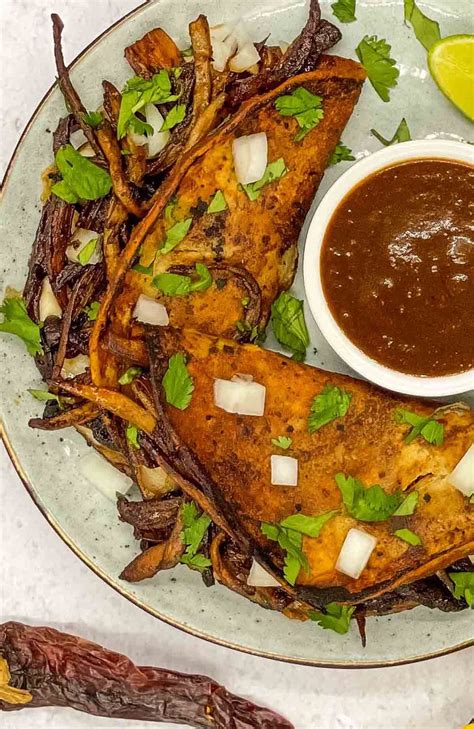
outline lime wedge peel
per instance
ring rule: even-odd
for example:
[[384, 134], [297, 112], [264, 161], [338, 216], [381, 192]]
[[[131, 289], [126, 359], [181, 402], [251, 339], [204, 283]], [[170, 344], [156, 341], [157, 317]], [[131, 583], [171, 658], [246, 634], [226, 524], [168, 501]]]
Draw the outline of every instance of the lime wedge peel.
[[473, 122], [474, 120], [474, 35], [453, 35], [441, 39], [432, 46], [428, 55], [428, 62], [431, 75], [444, 95]]

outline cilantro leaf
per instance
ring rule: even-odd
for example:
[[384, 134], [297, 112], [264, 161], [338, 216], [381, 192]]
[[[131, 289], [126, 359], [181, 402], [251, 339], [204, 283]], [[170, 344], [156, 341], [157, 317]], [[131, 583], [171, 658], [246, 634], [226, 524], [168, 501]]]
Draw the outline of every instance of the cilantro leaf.
[[271, 325], [275, 336], [278, 342], [292, 351], [295, 359], [302, 361], [305, 359], [306, 349], [309, 345], [310, 341], [304, 315], [304, 302], [293, 297], [288, 291], [283, 291], [273, 303], [271, 309]]
[[175, 353], [169, 360], [169, 364], [162, 381], [167, 402], [180, 410], [184, 410], [189, 406], [194, 388], [193, 380], [187, 370], [185, 356], [181, 353]]
[[217, 213], [226, 210], [228, 206], [224, 195], [222, 191], [218, 189], [212, 198], [209, 204], [207, 209], [207, 213]]
[[99, 240], [97, 236], [96, 238], [93, 238], [86, 243], [77, 254], [77, 258], [80, 264], [83, 266], [87, 265], [94, 254]]
[[87, 124], [93, 128], [97, 128], [101, 123], [103, 119], [102, 113], [97, 111], [89, 111], [82, 114], [83, 121]]
[[395, 419], [398, 424], [407, 424], [413, 426], [410, 432], [404, 437], [405, 443], [409, 444], [419, 436], [423, 438], [429, 443], [440, 447], [444, 441], [444, 426], [436, 420], [436, 415], [425, 417], [420, 416], [410, 411], [398, 407], [395, 413]]
[[130, 423], [126, 429], [126, 438], [129, 443], [136, 449], [140, 449], [140, 445], [138, 442], [138, 427]]
[[124, 385], [130, 384], [133, 380], [140, 376], [143, 370], [137, 366], [132, 366], [127, 369], [120, 377], [118, 380], [119, 384]]
[[322, 97], [313, 94], [304, 87], [298, 87], [291, 92], [291, 94], [279, 96], [275, 102], [275, 107], [282, 116], [293, 116], [296, 120], [300, 128], [294, 139], [295, 141], [299, 141], [304, 138], [309, 131], [319, 124], [324, 115], [324, 111], [322, 107]]
[[413, 546], [421, 545], [421, 540], [419, 536], [412, 531], [406, 528], [395, 530], [394, 535], [400, 539]]
[[353, 22], [357, 20], [355, 13], [356, 0], [338, 0], [333, 4], [331, 6], [333, 13], [338, 20], [343, 23], [348, 23]]
[[343, 161], [354, 161], [355, 159], [352, 153], [352, 150], [342, 143], [340, 140], [333, 151], [329, 161], [329, 165], [335, 165]]
[[404, 0], [404, 19], [412, 25], [416, 38], [424, 47], [428, 52], [441, 37], [439, 24], [425, 15], [418, 7], [415, 0]]
[[261, 522], [261, 531], [269, 540], [276, 541], [285, 553], [283, 574], [289, 584], [294, 585], [298, 576], [301, 566], [309, 573], [309, 565], [306, 557], [302, 551], [302, 534], [293, 530], [283, 527], [277, 524], [272, 524], [265, 522]]
[[349, 629], [351, 617], [355, 610], [353, 606], [340, 605], [337, 603], [330, 603], [325, 606], [325, 612], [315, 611], [310, 611], [309, 614], [310, 619], [317, 622], [319, 626], [325, 629], [330, 629], [342, 635], [347, 633]]
[[384, 38], [379, 40], [377, 36], [365, 36], [356, 49], [356, 53], [361, 63], [367, 72], [368, 77], [370, 82], [377, 93], [384, 102], [390, 101], [390, 89], [396, 86], [399, 75], [399, 71], [395, 67], [396, 61], [390, 57], [391, 47]]
[[349, 408], [352, 397], [352, 394], [336, 386], [328, 384], [324, 388], [322, 392], [313, 399], [308, 420], [308, 430], [311, 434], [331, 421], [345, 416]]
[[162, 69], [149, 80], [137, 76], [128, 80], [123, 89], [117, 127], [118, 140], [125, 136], [131, 126], [136, 132], [141, 134], [145, 133], [147, 126], [149, 132], [153, 130], [135, 115], [148, 104], [167, 103], [178, 99], [180, 94], [171, 94], [171, 80], [167, 70]]
[[0, 332], [3, 332], [16, 335], [22, 339], [26, 346], [28, 353], [33, 356], [37, 354], [43, 354], [43, 349], [41, 341], [40, 330], [43, 324], [36, 324], [28, 315], [25, 302], [21, 298], [12, 297], [4, 299], [3, 303], [0, 307], [0, 312], [3, 316], [3, 320], [0, 324]]
[[98, 301], [94, 301], [83, 309], [87, 316], [89, 321], [95, 321], [97, 318], [99, 311], [100, 307], [100, 303]]
[[419, 497], [418, 491], [414, 491], [408, 494], [394, 513], [393, 516], [408, 516], [413, 514], [415, 510], [418, 503]]
[[292, 444], [292, 440], [290, 437], [282, 436], [277, 437], [279, 438], [275, 438], [271, 439], [271, 443], [275, 446], [285, 450], [289, 449]]
[[242, 187], [251, 201], [254, 201], [259, 198], [262, 188], [268, 184], [284, 176], [288, 171], [283, 158], [279, 158], [276, 160], [267, 164], [264, 174], [261, 179], [253, 183], [242, 185]]
[[448, 575], [453, 582], [455, 587], [454, 592], [454, 597], [457, 599], [464, 599], [470, 608], [474, 608], [474, 572], [449, 572]]
[[204, 555], [198, 554], [198, 550], [207, 531], [211, 523], [211, 519], [205, 514], [199, 511], [194, 502], [184, 503], [181, 509], [181, 516], [183, 524], [183, 529], [180, 534], [182, 542], [186, 545], [186, 550], [179, 561], [201, 571], [211, 565], [211, 561]]
[[195, 267], [198, 278], [194, 281], [190, 276], [171, 273], [161, 273], [154, 277], [153, 281], [153, 285], [165, 295], [170, 296], [183, 296], [195, 292], [207, 290], [212, 284], [213, 279], [207, 267], [201, 263], [197, 263]]
[[337, 514], [336, 510], [315, 516], [309, 516], [299, 513], [287, 517], [280, 522], [281, 527], [288, 528], [313, 538], [318, 537], [322, 528], [326, 522], [332, 518]]
[[186, 113], [186, 104], [177, 104], [169, 111], [159, 131], [161, 132], [172, 129], [175, 126], [183, 121], [185, 117]]
[[37, 400], [46, 402], [51, 401], [56, 401], [61, 407], [61, 403], [58, 395], [49, 392], [44, 390], [30, 389], [26, 390]]
[[75, 150], [72, 145], [68, 144], [59, 149], [55, 156], [55, 161], [63, 179], [51, 188], [53, 193], [70, 203], [75, 203], [81, 200], [95, 200], [108, 194], [112, 186], [112, 181], [108, 172], [95, 164]]
[[164, 212], [164, 216], [166, 221], [168, 222], [172, 222], [174, 210], [178, 202], [176, 196], [170, 199], [170, 200], [165, 207]]
[[192, 216], [176, 223], [166, 231], [165, 240], [159, 249], [158, 253], [162, 255], [166, 254], [173, 250], [186, 236], [192, 223]]
[[394, 514], [400, 505], [403, 497], [398, 491], [392, 494], [386, 493], [378, 483], [366, 489], [361, 481], [349, 475], [347, 477], [342, 473], [338, 473], [335, 477], [336, 482], [339, 489], [345, 506], [349, 514], [359, 521], [372, 522], [384, 521]]
[[409, 128], [405, 118], [402, 119], [395, 132], [392, 138], [390, 139], [385, 138], [373, 128], [369, 132], [374, 136], [385, 146], [390, 146], [396, 143], [400, 143], [412, 140]]

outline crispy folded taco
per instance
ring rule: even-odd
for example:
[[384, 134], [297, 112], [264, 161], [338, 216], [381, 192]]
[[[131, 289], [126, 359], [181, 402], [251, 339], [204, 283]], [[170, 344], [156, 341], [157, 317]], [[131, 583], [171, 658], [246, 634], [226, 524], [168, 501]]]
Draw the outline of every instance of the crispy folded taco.
[[[360, 602], [434, 573], [474, 551], [474, 507], [450, 482], [450, 473], [474, 440], [474, 415], [468, 408], [450, 407], [438, 410], [435, 416], [445, 432], [442, 445], [434, 445], [419, 437], [407, 444], [406, 437], [411, 427], [396, 421], [398, 408], [429, 418], [437, 405], [393, 395], [352, 378], [315, 369], [252, 345], [240, 345], [191, 331], [179, 331], [169, 328], [147, 337], [159, 420], [153, 437], [162, 463], [183, 487], [229, 535], [249, 549], [263, 566], [282, 581], [283, 551], [262, 533], [262, 523], [277, 525], [293, 514], [316, 516], [334, 511], [316, 538], [304, 536], [301, 547], [309, 567], [298, 572], [293, 594], [317, 606], [334, 601]], [[400, 499], [416, 491], [418, 498], [413, 514], [367, 521], [354, 518], [344, 504], [334, 476], [341, 474], [359, 479], [365, 487], [379, 483], [384, 493]], [[260, 417], [228, 413], [215, 405], [214, 384], [216, 379], [230, 380], [235, 375], [248, 376], [266, 388], [265, 413]], [[334, 568], [347, 533], [352, 528], [359, 528], [375, 537], [378, 543], [360, 577], [354, 580]], [[170, 357], [177, 352], [185, 353], [194, 388], [190, 405], [184, 411], [167, 404], [162, 389], [162, 379]], [[309, 433], [308, 420], [314, 398], [330, 385], [343, 389], [351, 400], [346, 414]], [[271, 441], [281, 436], [291, 436], [291, 451], [285, 452], [298, 460], [298, 486], [276, 486], [271, 484], [270, 457], [281, 452]], [[418, 535], [421, 543], [414, 547], [393, 534], [402, 527]]]
[[[335, 147], [358, 99], [366, 73], [357, 62], [335, 56], [321, 57], [317, 70], [291, 78], [267, 94], [253, 98], [236, 115], [238, 123], [226, 123], [214, 133], [212, 145], [206, 144], [202, 153], [182, 178], [174, 199], [143, 242], [140, 259], [141, 271], [148, 269], [148, 275], [134, 270], [128, 272], [124, 288], [116, 303], [113, 329], [118, 334], [129, 330], [133, 309], [140, 292], [165, 304], [172, 325], [196, 327], [203, 331], [228, 337], [248, 338], [267, 322], [272, 302], [282, 290], [290, 287], [295, 274], [298, 256], [297, 243], [303, 221]], [[268, 143], [268, 163], [280, 161], [284, 174], [266, 185], [251, 199], [236, 179], [231, 143], [238, 137], [265, 131]], [[300, 127], [294, 117], [281, 115], [275, 107], [276, 99], [302, 88], [321, 97], [325, 116], [303, 139], [294, 141]], [[167, 271], [192, 275], [196, 263], [205, 263], [213, 278], [213, 285], [197, 297], [164, 296], [153, 284], [153, 276]], [[191, 227], [182, 241], [169, 253], [161, 254], [160, 249], [169, 231], [182, 221], [192, 220]], [[225, 209], [215, 213], [206, 211], [217, 190], [225, 197]]]

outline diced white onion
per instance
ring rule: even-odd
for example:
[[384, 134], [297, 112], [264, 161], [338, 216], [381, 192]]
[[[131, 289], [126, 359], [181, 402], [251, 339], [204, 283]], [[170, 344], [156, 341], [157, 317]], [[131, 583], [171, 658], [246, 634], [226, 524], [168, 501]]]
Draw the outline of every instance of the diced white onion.
[[285, 54], [290, 44], [286, 41], [281, 40], [279, 41], [278, 42], [278, 46], [279, 46], [281, 50], [283, 55]]
[[167, 326], [169, 323], [169, 318], [167, 310], [165, 306], [159, 302], [142, 294], [141, 293], [137, 300], [132, 316], [143, 323], [159, 326]]
[[234, 375], [233, 375], [231, 379], [232, 382], [242, 382], [240, 381], [248, 382], [252, 382], [253, 380], [253, 376], [249, 374], [242, 374], [238, 373]]
[[231, 34], [232, 30], [232, 26], [226, 23], [222, 23], [217, 25], [210, 28], [210, 36], [212, 41], [214, 40], [221, 41], [225, 41], [227, 37]]
[[357, 579], [364, 569], [377, 543], [377, 539], [372, 535], [364, 531], [355, 528], [351, 528], [348, 533], [343, 544], [337, 561], [335, 567], [336, 570], [353, 578]]
[[277, 455], [271, 455], [271, 481], [272, 485], [296, 486], [298, 481], [298, 460], [292, 457]]
[[213, 68], [217, 71], [223, 72], [226, 67], [228, 59], [234, 54], [237, 48], [237, 44], [235, 40], [231, 35], [226, 40], [222, 41], [216, 39], [212, 39]]
[[51, 286], [50, 280], [46, 277], [43, 281], [39, 302], [39, 317], [40, 321], [44, 322], [48, 316], [55, 316], [61, 318], [62, 316], [62, 310]]
[[239, 51], [244, 46], [251, 42], [251, 38], [244, 22], [241, 18], [233, 25], [232, 29], [231, 34], [235, 39], [238, 45]]
[[87, 143], [83, 145], [77, 150], [81, 155], [82, 156], [90, 158], [90, 157], [94, 157], [96, 153], [89, 142], [87, 142]]
[[137, 475], [137, 480], [140, 487], [152, 493], [157, 496], [163, 496], [177, 488], [171, 479], [161, 467], [151, 468], [140, 464], [136, 467]]
[[247, 585], [255, 587], [279, 587], [280, 583], [270, 574], [253, 558], [250, 571], [247, 580]]
[[86, 144], [88, 140], [87, 139], [82, 129], [78, 129], [70, 134], [69, 141], [72, 146], [77, 150], [82, 146]]
[[84, 373], [86, 372], [90, 365], [90, 361], [88, 355], [80, 354], [73, 358], [65, 358], [61, 372], [62, 378], [69, 379]]
[[[96, 239], [100, 237], [99, 233], [88, 229], [80, 228], [76, 228], [73, 234], [71, 245], [66, 248], [66, 257], [72, 262], [79, 262], [79, 254], [87, 245], [92, 239]], [[102, 251], [101, 246], [98, 242], [92, 255], [88, 262], [89, 264], [93, 265], [100, 262], [102, 258]]]
[[148, 145], [148, 158], [156, 156], [167, 143], [171, 132], [168, 130], [160, 132], [164, 119], [157, 107], [153, 104], [147, 104], [144, 108], [144, 113], [146, 121], [153, 129], [152, 135], [143, 135], [133, 132], [129, 133], [132, 140], [138, 146]]
[[264, 414], [265, 405], [266, 387], [256, 382], [239, 379], [238, 381], [234, 381], [219, 379], [214, 379], [214, 399], [216, 406], [230, 413], [234, 413], [243, 415], [260, 416]]
[[470, 497], [474, 492], [474, 444], [472, 444], [453, 470], [449, 478], [450, 483], [453, 485], [466, 496]]
[[251, 70], [251, 68], [260, 62], [260, 56], [255, 46], [251, 41], [245, 45], [239, 48], [238, 53], [232, 57], [229, 63], [229, 67], [231, 71], [239, 73], [247, 70]]
[[235, 138], [232, 147], [235, 170], [238, 181], [242, 184], [249, 184], [261, 179], [266, 169], [268, 152], [267, 137], [265, 132], [262, 132]]
[[133, 484], [133, 480], [121, 472], [102, 457], [95, 452], [92, 452], [83, 457], [80, 464], [80, 469], [84, 477], [102, 493], [107, 498], [114, 502], [116, 501], [116, 493], [118, 492], [124, 495], [129, 491]]

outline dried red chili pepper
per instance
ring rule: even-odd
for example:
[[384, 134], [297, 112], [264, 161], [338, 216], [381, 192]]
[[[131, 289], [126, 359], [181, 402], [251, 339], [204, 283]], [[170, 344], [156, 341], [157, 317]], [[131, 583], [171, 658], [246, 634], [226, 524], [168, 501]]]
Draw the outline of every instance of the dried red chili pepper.
[[0, 699], [0, 710], [12, 710], [31, 707], [52, 706], [69, 707], [99, 716], [134, 719], [144, 721], [186, 723], [193, 727], [203, 727], [213, 729], [295, 729], [290, 723], [275, 713], [230, 693], [222, 686], [205, 676], [183, 674], [158, 668], [137, 666], [126, 657], [81, 638], [44, 627], [33, 627], [14, 622], [8, 622], [0, 626], [0, 654], [7, 662], [10, 672], [10, 686], [30, 691], [33, 699], [27, 704], [9, 703]]

